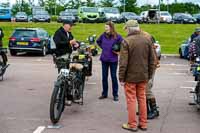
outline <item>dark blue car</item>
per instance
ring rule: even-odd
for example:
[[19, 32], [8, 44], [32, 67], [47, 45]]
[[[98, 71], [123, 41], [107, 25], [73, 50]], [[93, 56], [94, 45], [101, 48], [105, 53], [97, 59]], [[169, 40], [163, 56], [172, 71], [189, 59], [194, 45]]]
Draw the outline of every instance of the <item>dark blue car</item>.
[[182, 41], [184, 42], [180, 45], [179, 50], [179, 52], [180, 58], [189, 59], [189, 48], [190, 40], [192, 39], [188, 38], [186, 41]]
[[16, 28], [11, 37], [9, 39], [9, 46], [10, 54], [13, 56], [17, 55], [18, 52], [26, 52], [39, 53], [43, 56], [45, 56], [49, 49], [50, 48], [49, 43], [50, 42], [49, 35], [44, 29], [40, 28]]

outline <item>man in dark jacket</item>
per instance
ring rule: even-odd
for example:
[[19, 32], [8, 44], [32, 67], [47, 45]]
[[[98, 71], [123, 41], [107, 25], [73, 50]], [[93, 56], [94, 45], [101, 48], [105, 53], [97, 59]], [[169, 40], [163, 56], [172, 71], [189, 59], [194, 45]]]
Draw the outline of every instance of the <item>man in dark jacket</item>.
[[[63, 24], [63, 26], [58, 29], [55, 33], [53, 39], [56, 45], [56, 48], [54, 52], [58, 58], [58, 56], [62, 56], [68, 53], [72, 53], [72, 49], [73, 45], [76, 45], [77, 43], [73, 36], [71, 32], [72, 28], [73, 24], [74, 25], [72, 21], [64, 21]], [[69, 95], [68, 93], [67, 97], [67, 101], [66, 101], [68, 106], [70, 106], [72, 102], [71, 99], [72, 101], [72, 95]]]
[[0, 28], [0, 49], [3, 45], [2, 39], [4, 36], [4, 34], [2, 28]]
[[190, 42], [193, 42], [194, 38], [195, 38], [200, 35], [200, 27], [198, 27], [194, 30], [196, 31], [191, 35], [191, 39]]
[[61, 56], [66, 54], [67, 53], [72, 53], [72, 46], [76, 44], [77, 44], [77, 43], [73, 36], [71, 32], [72, 28], [73, 24], [74, 25], [72, 21], [64, 21], [63, 24], [63, 26], [58, 29], [55, 33], [53, 39], [56, 45], [56, 49], [55, 52], [56, 56]]

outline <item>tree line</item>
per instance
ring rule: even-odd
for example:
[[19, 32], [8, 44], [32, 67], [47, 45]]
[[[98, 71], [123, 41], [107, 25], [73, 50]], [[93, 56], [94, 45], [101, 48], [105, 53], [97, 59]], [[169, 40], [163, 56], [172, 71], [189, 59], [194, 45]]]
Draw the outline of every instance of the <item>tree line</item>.
[[[98, 7], [115, 7], [119, 8], [120, 12], [123, 12], [124, 10], [127, 12], [134, 12], [138, 14], [143, 11], [154, 8], [158, 9], [159, 8], [158, 5], [144, 5], [140, 7], [139, 8], [135, 0], [125, 0], [125, 2], [124, 4], [124, 0], [118, 0], [118, 2], [111, 0], [100, 0], [99, 2], [95, 2], [92, 0], [69, 0], [67, 3], [66, 0], [40, 0], [39, 3], [40, 6], [45, 7], [46, 10], [52, 15], [58, 15], [60, 11], [62, 11], [68, 8], [72, 8], [79, 9], [77, 8], [81, 6]], [[174, 3], [167, 5], [162, 3], [160, 6], [161, 11], [168, 11], [172, 14], [179, 12], [189, 13], [191, 14], [200, 13], [200, 6], [196, 4], [192, 3]], [[12, 12], [14, 16], [18, 11], [23, 11], [27, 13], [29, 15], [31, 15], [32, 12], [33, 0], [28, 0], [28, 2], [27, 2], [24, 0], [16, 0], [16, 5], [15, 3], [12, 7]], [[10, 4], [9, 3], [4, 3], [1, 5], [5, 6]]]

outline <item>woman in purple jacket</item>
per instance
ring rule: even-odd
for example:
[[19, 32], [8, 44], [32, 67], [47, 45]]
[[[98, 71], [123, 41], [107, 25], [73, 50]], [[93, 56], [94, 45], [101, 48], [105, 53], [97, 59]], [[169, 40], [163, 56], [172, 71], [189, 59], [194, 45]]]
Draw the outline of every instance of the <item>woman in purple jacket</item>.
[[108, 71], [110, 67], [111, 76], [112, 80], [113, 98], [114, 101], [118, 101], [118, 85], [117, 74], [118, 58], [118, 54], [112, 50], [113, 45], [121, 43], [123, 39], [115, 30], [114, 23], [110, 21], [107, 21], [105, 25], [105, 32], [97, 39], [97, 43], [100, 47], [102, 49], [102, 53], [100, 57], [100, 59], [102, 63], [102, 77], [103, 91], [99, 99], [104, 99], [108, 97]]

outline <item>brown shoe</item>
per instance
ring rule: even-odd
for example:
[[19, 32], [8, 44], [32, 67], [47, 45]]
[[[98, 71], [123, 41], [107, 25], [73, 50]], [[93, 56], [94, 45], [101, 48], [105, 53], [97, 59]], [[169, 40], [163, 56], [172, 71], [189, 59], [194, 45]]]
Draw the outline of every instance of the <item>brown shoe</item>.
[[123, 124], [122, 127], [123, 129], [128, 130], [132, 132], [137, 132], [137, 128], [133, 128], [128, 125], [130, 124]]
[[138, 125], [138, 128], [143, 131], [147, 131], [147, 128], [145, 127], [140, 126], [142, 125]]

